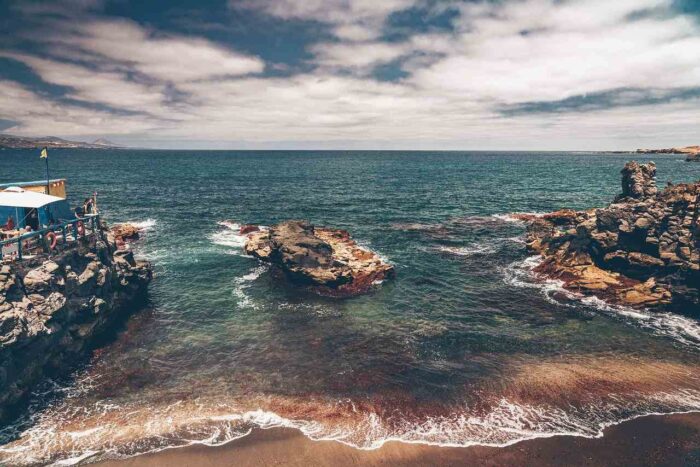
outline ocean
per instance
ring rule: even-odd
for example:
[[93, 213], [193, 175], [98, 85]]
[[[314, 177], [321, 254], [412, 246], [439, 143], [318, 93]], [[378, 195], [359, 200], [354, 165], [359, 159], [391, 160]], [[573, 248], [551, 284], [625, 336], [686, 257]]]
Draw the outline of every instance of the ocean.
[[[16, 423], [0, 428], [0, 461], [10, 465], [67, 464], [128, 456], [196, 443], [217, 445], [247, 435], [257, 427], [292, 426], [313, 439], [332, 439], [362, 449], [374, 449], [389, 440], [450, 446], [504, 446], [521, 440], [562, 434], [595, 437], [607, 426], [646, 414], [700, 411], [700, 321], [690, 316], [633, 310], [566, 293], [558, 282], [536, 277], [531, 271], [538, 261], [524, 250], [525, 226], [509, 215], [515, 212], [543, 213], [565, 207], [581, 209], [607, 205], [620, 190], [620, 171], [627, 159], [657, 162], [659, 184], [700, 180], [700, 164], [685, 163], [682, 156], [578, 153], [482, 152], [50, 150], [51, 177], [67, 177], [69, 197], [74, 205], [95, 191], [107, 222], [133, 222], [144, 227], [143, 239], [134, 246], [137, 255], [153, 261], [155, 272], [147, 307], [125, 323], [116, 338], [68, 378], [47, 382], [34, 393], [29, 409]], [[323, 298], [277, 283], [267, 267], [243, 253], [237, 226], [248, 223], [268, 225], [287, 219], [307, 219], [315, 224], [347, 229], [359, 243], [375, 251], [396, 267], [396, 276], [366, 295], [347, 299]], [[0, 183], [44, 178], [44, 166], [36, 151], [0, 150]]]

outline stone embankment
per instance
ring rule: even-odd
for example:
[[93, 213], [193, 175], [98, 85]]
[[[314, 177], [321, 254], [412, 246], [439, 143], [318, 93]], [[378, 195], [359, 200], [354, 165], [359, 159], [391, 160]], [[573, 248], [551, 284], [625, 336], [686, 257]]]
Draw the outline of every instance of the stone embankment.
[[45, 255], [23, 261], [4, 264], [0, 267], [0, 420], [10, 418], [22, 405], [22, 401], [33, 388], [46, 377], [59, 376], [71, 371], [100, 341], [103, 336], [113, 329], [113, 325], [140, 307], [144, 302], [147, 286], [152, 276], [151, 264], [136, 260], [128, 247], [118, 248], [114, 234], [103, 229], [95, 235], [79, 240], [78, 244], [49, 256]]

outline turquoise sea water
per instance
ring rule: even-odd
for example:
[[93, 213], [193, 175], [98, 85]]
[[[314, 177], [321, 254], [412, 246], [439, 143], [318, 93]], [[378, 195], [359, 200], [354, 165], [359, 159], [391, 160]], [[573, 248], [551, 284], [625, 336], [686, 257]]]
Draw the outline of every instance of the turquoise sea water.
[[[243, 436], [255, 427], [293, 426], [315, 439], [334, 439], [362, 448], [375, 448], [390, 439], [446, 445], [502, 445], [529, 438], [557, 434], [596, 436], [604, 426], [647, 413], [700, 410], [700, 325], [694, 317], [633, 311], [565, 294], [555, 282], [534, 278], [523, 242], [524, 226], [507, 216], [514, 212], [544, 212], [566, 207], [580, 209], [605, 205], [620, 191], [619, 171], [631, 155], [569, 153], [122, 151], [52, 150], [52, 177], [65, 177], [74, 204], [97, 190], [100, 207], [109, 222], [136, 221], [147, 229], [136, 253], [154, 262], [156, 275], [150, 289], [150, 307], [132, 318], [118, 338], [69, 379], [42, 387], [23, 420], [2, 430], [0, 459], [13, 465], [119, 457], [197, 442], [215, 444]], [[304, 294], [276, 282], [266, 267], [243, 254], [235, 223], [272, 224], [285, 219], [301, 219], [349, 230], [357, 240], [395, 265], [398, 275], [366, 296], [337, 300]], [[43, 165], [34, 151], [0, 151], [0, 183], [43, 178]], [[634, 157], [657, 162], [659, 183], [700, 180], [700, 165], [685, 163], [681, 156]]]

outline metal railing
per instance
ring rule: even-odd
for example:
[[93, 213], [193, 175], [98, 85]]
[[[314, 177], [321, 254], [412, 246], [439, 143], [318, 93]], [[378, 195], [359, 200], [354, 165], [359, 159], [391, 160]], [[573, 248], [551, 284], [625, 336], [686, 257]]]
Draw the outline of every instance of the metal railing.
[[[52, 248], [47, 242], [47, 236], [50, 232], [57, 236], [57, 247], [58, 245], [58, 233], [61, 239], [60, 244], [65, 246], [69, 242], [67, 232], [70, 228], [73, 238], [70, 242], [77, 242], [80, 237], [84, 238], [95, 234], [99, 228], [99, 214], [93, 214], [78, 218], [35, 231], [26, 233], [4, 240], [0, 241], [0, 257], [4, 262], [7, 257], [23, 260], [23, 246], [32, 249], [31, 244], [35, 238], [39, 239], [38, 245], [34, 245], [35, 248], [42, 247], [44, 252], [51, 253]], [[16, 250], [6, 251], [8, 246], [11, 246], [16, 243]], [[82, 224], [82, 236], [80, 233], [79, 224]]]

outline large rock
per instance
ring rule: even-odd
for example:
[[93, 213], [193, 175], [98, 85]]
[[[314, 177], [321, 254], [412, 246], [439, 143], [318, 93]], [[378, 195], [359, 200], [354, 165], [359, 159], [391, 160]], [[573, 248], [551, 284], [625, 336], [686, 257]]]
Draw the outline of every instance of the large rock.
[[595, 295], [614, 302], [643, 307], [668, 307], [694, 314], [700, 313], [700, 235], [698, 199], [700, 192], [700, 183], [671, 185], [659, 193], [654, 180], [655, 170], [653, 163], [645, 164], [629, 162], [622, 171], [622, 192], [609, 207], [574, 213], [563, 211], [531, 219], [528, 228], [528, 248], [542, 255], [543, 261], [536, 270], [540, 273], [563, 280], [566, 287], [583, 293]]
[[132, 224], [128, 223], [122, 223], [120, 224], [116, 224], [112, 227], [111, 231], [115, 238], [120, 238], [123, 240], [136, 240], [140, 238], [140, 229], [136, 226]]
[[656, 172], [656, 165], [652, 162], [643, 165], [633, 161], [626, 164], [621, 172], [622, 176], [622, 193], [619, 197], [620, 200], [628, 197], [638, 199], [656, 195], [658, 190], [657, 189], [655, 180]]
[[151, 267], [149, 263], [135, 260], [131, 251], [117, 250], [114, 235], [102, 230], [99, 235], [83, 239], [74, 246], [54, 254], [51, 258], [41, 257], [5, 265], [0, 268], [0, 421], [13, 415], [12, 411], [21, 407], [20, 402], [33, 387], [47, 375], [65, 374], [73, 369], [98, 341], [100, 337], [113, 327], [113, 323], [138, 308], [144, 297], [147, 285], [151, 278]]
[[394, 275], [394, 267], [385, 263], [374, 253], [358, 246], [347, 231], [316, 226], [304, 221], [287, 221], [265, 230], [254, 231], [248, 234], [244, 249], [248, 253], [279, 268], [291, 282], [309, 287], [319, 294], [333, 296], [352, 296], [366, 292], [376, 283]]

